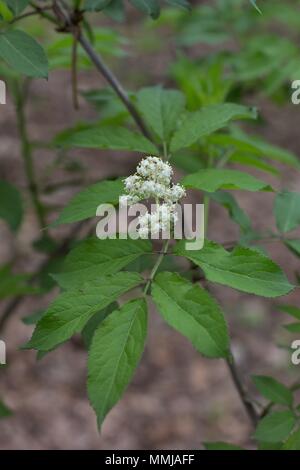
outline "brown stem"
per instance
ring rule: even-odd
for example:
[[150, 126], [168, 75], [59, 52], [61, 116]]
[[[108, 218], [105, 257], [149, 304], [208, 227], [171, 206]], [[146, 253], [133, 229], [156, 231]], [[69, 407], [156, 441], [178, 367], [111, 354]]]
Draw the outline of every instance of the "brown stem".
[[122, 101], [134, 120], [144, 136], [150, 140], [153, 140], [141, 116], [135, 106], [130, 100], [128, 95], [122, 85], [113, 73], [106, 65], [99, 54], [98, 55], [92, 46], [79, 29], [79, 25], [72, 18], [71, 12], [68, 10], [68, 6], [62, 1], [56, 0], [54, 3], [54, 12], [61, 23], [65, 23], [63, 29], [70, 32], [75, 38], [77, 37], [78, 41], [96, 68], [107, 81]]
[[72, 85], [73, 105], [75, 110], [79, 110], [78, 93], [78, 80], [77, 65], [78, 59], [77, 55], [78, 47], [78, 30], [76, 35], [75, 33], [73, 37], [72, 52], [72, 65], [71, 69]]
[[102, 59], [94, 50], [92, 46], [82, 34], [79, 37], [79, 41], [81, 45], [97, 69], [105, 78], [111, 86], [122, 101], [135, 121], [137, 125], [140, 129], [144, 136], [150, 140], [153, 140], [142, 118], [137, 110], [133, 104], [130, 100], [126, 92], [118, 80], [111, 71], [102, 60]]
[[34, 5], [34, 10], [32, 11], [27, 12], [14, 18], [10, 21], [10, 24], [13, 24], [23, 19], [33, 16], [37, 15], [41, 15], [46, 12], [52, 10], [52, 6], [39, 7]]
[[227, 359], [226, 362], [232, 378], [233, 382], [241, 400], [247, 414], [254, 428], [255, 428], [257, 424], [259, 419], [258, 414], [255, 408], [244, 387], [238, 371], [235, 363], [233, 355], [231, 353], [231, 358]]

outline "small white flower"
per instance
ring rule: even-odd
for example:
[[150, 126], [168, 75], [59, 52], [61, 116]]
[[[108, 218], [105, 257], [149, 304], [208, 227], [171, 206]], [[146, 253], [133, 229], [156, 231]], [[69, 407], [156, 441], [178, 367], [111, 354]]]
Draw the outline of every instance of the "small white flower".
[[141, 183], [141, 178], [136, 175], [132, 175], [128, 177], [127, 177], [124, 182], [125, 183], [125, 187], [128, 192], [135, 191], [136, 191]]
[[140, 227], [138, 231], [139, 236], [142, 238], [148, 238], [149, 234], [149, 230], [148, 227]]
[[153, 213], [146, 212], [138, 218], [139, 224], [138, 232], [141, 238], [147, 238], [151, 232], [153, 235], [168, 229], [177, 222], [178, 218], [176, 211], [176, 205], [181, 198], [185, 195], [185, 189], [179, 184], [172, 185], [171, 178], [172, 180], [173, 170], [169, 163], [164, 161], [157, 157], [148, 156], [139, 163], [136, 173], [125, 179], [124, 183], [127, 194], [120, 197], [120, 205], [132, 205], [144, 199], [153, 199], [157, 202], [156, 209]]
[[170, 183], [173, 172], [172, 168], [169, 163], [163, 162], [160, 158], [156, 157], [148, 156], [147, 158], [142, 160], [137, 168], [137, 174], [144, 178], [153, 180], [161, 183], [167, 185], [171, 184]]
[[168, 193], [166, 197], [166, 199], [173, 203], [174, 203], [178, 202], [181, 198], [185, 196], [186, 193], [184, 188], [181, 185], [177, 184], [168, 189]]
[[119, 197], [119, 203], [120, 207], [130, 206], [135, 204], [140, 200], [139, 197], [135, 196], [127, 195], [123, 195]]

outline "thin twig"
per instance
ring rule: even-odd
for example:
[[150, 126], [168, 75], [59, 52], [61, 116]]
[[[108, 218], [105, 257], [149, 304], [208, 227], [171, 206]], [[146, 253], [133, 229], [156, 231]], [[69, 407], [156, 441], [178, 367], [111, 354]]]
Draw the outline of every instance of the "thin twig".
[[32, 11], [27, 12], [14, 18], [10, 21], [10, 24], [13, 24], [19, 21], [28, 17], [39, 15], [41, 15], [46, 12], [52, 10], [52, 6], [38, 7], [40, 6], [34, 6], [34, 10]]
[[102, 74], [111, 86], [122, 101], [135, 121], [137, 125], [140, 129], [144, 136], [150, 140], [153, 140], [142, 118], [137, 110], [133, 104], [130, 100], [126, 92], [118, 80], [112, 72], [106, 65], [102, 60], [102, 59], [94, 50], [91, 44], [87, 40], [81, 33], [79, 37], [79, 41], [81, 45], [86, 52], [89, 57], [96, 67], [98, 71]]
[[73, 105], [75, 110], [79, 110], [78, 93], [78, 67], [77, 69], [78, 61], [78, 30], [76, 35], [75, 33], [73, 37], [72, 52], [72, 65], [71, 69], [72, 85]]
[[144, 295], [146, 296], [148, 292], [152, 282], [162, 261], [168, 250], [170, 240], [165, 240], [162, 251], [159, 256], [150, 274], [150, 276], [143, 292]]
[[233, 355], [231, 353], [231, 358], [226, 360], [227, 365], [231, 375], [233, 382], [241, 400], [247, 414], [254, 428], [255, 428], [258, 422], [259, 418], [258, 414], [244, 387], [235, 363]]
[[[50, 14], [45, 10], [44, 10], [39, 6], [35, 4], [35, 3], [31, 1], [29, 4], [39, 15], [54, 24], [57, 24], [56, 18]], [[53, 8], [52, 4], [51, 6], [51, 10]]]

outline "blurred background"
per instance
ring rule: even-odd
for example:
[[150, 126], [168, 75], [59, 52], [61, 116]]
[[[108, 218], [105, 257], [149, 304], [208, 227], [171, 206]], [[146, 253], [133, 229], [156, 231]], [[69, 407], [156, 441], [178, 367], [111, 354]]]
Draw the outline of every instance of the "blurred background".
[[[100, 435], [97, 430], [95, 416], [88, 402], [86, 392], [86, 352], [81, 339], [76, 337], [39, 361], [34, 352], [19, 350], [31, 335], [35, 315], [47, 307], [58, 291], [49, 274], [58, 270], [74, 239], [82, 237], [92, 231], [96, 220], [88, 221], [75, 231], [69, 226], [43, 230], [40, 222], [51, 223], [71, 197], [87, 184], [132, 173], [141, 156], [135, 153], [100, 150], [57, 148], [52, 142], [57, 134], [80, 123], [102, 121], [121, 124], [129, 118], [125, 109], [81, 52], [78, 79], [79, 109], [74, 110], [70, 71], [71, 42], [67, 35], [58, 33], [44, 20], [28, 17], [18, 27], [31, 32], [46, 48], [51, 67], [48, 81], [17, 78], [0, 61], [0, 77], [8, 84], [7, 105], [0, 105], [0, 177], [18, 189], [22, 199], [22, 219], [16, 230], [0, 219], [0, 296], [1, 302], [0, 339], [7, 343], [7, 365], [0, 370], [0, 398], [10, 411], [0, 421], [0, 449], [201, 449], [203, 441], [224, 440], [250, 446], [251, 428], [224, 361], [203, 359], [185, 339], [166, 325], [152, 307], [148, 343], [140, 366], [124, 397], [108, 416]], [[96, 27], [95, 46], [128, 91], [133, 93], [141, 87], [160, 84], [170, 88], [178, 88], [185, 93], [190, 109], [226, 100], [256, 106], [259, 111], [259, 122], [241, 128], [274, 147], [260, 147], [260, 154], [282, 155], [271, 169], [266, 162], [259, 169], [257, 153], [239, 149], [232, 166], [244, 160], [250, 173], [258, 175], [278, 189], [299, 190], [300, 174], [292, 167], [282, 163], [286, 154], [297, 160], [300, 154], [299, 107], [291, 102], [291, 82], [300, 78], [300, 1], [258, 1], [262, 15], [246, 0], [217, 0], [207, 2], [193, 1], [191, 11], [165, 4], [157, 21], [147, 18], [125, 3], [125, 12], [120, 6], [93, 15], [91, 21]], [[255, 398], [256, 392], [248, 378], [253, 374], [271, 374], [289, 384], [299, 377], [299, 367], [291, 365], [289, 346], [295, 337], [281, 326], [288, 319], [280, 310], [280, 304], [300, 305], [298, 289], [287, 298], [272, 301], [214, 286], [213, 291], [226, 313], [238, 366]], [[273, 209], [274, 195], [235, 192], [236, 199], [251, 219], [254, 231], [267, 233], [275, 228]], [[229, 218], [226, 209], [213, 202], [209, 224], [209, 238], [221, 243], [239, 239], [239, 227]], [[281, 243], [271, 241], [262, 245], [274, 260], [280, 264], [292, 280], [299, 271], [299, 259]], [[44, 209], [39, 221], [32, 201], [24, 156], [28, 143], [34, 163], [34, 172]], [[186, 171], [201, 169], [201, 152], [177, 161], [177, 179]], [[70, 242], [58, 250], [59, 241], [68, 236]], [[27, 282], [33, 274], [36, 280], [29, 288]]]

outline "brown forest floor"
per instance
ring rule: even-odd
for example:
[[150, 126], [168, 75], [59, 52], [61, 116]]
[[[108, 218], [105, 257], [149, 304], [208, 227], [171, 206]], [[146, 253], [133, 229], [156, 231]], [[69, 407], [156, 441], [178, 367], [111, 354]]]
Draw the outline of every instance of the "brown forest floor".
[[[29, 338], [32, 329], [20, 321], [21, 317], [47, 305], [54, 293], [44, 298], [28, 298], [22, 303], [9, 322], [2, 338], [8, 343], [8, 368], [1, 369], [0, 394], [14, 411], [13, 417], [0, 421], [0, 449], [184, 449], [199, 448], [204, 440], [225, 440], [249, 445], [248, 437], [251, 429], [225, 365], [222, 361], [204, 359], [179, 335], [163, 323], [155, 312], [151, 317], [148, 344], [141, 364], [133, 381], [123, 399], [107, 418], [100, 436], [97, 431], [95, 416], [88, 403], [85, 390], [86, 370], [86, 353], [77, 341], [69, 342], [37, 363], [33, 351], [18, 351], [19, 346]], [[223, 288], [213, 288], [226, 313], [232, 336], [232, 342], [239, 367], [244, 374], [272, 373], [291, 382], [299, 372], [296, 368], [291, 368], [288, 354], [274, 345], [285, 337], [280, 325], [284, 318], [277, 310], [276, 303]], [[30, 134], [36, 139], [47, 140], [58, 131], [84, 117], [92, 117], [96, 114], [83, 103], [80, 112], [75, 117], [72, 107], [68, 73], [53, 73], [48, 82], [34, 82], [28, 112]], [[268, 123], [260, 131], [273, 142], [300, 154], [299, 108], [290, 104], [280, 109], [259, 97], [254, 100]], [[17, 140], [13, 107], [9, 104], [0, 109], [1, 146], [0, 151], [0, 176], [24, 188], [23, 168]], [[19, 268], [31, 271], [35, 258], [30, 243], [39, 235], [33, 212], [28, 202], [27, 216], [17, 240], [13, 242], [7, 229], [1, 224], [0, 264], [10, 260], [17, 254]], [[87, 180], [116, 174], [124, 175], [130, 172], [139, 157], [114, 153], [91, 151], [71, 151], [73, 158], [87, 166]], [[273, 195], [241, 194], [237, 197], [253, 219], [257, 229], [273, 227], [272, 206]], [[210, 224], [210, 238], [222, 241], [235, 239], [238, 233], [224, 211], [213, 205]], [[277, 243], [266, 247], [275, 260], [282, 264], [290, 275], [299, 267], [297, 260]], [[283, 167], [281, 182], [269, 177], [271, 183], [299, 191], [300, 175]], [[53, 159], [53, 152], [39, 149], [35, 155], [39, 175]], [[73, 193], [69, 188], [44, 198], [47, 203], [65, 204]], [[100, 87], [104, 82], [92, 71], [81, 76], [81, 86], [86, 89], [91, 85]], [[151, 71], [153, 83], [164, 74], [163, 58], [157, 58]], [[119, 73], [128, 83], [131, 79], [124, 75], [132, 66], [124, 61], [119, 67]], [[61, 170], [56, 170], [52, 182], [66, 177]], [[295, 303], [299, 300], [299, 294], [292, 294], [289, 300]], [[149, 69], [145, 59], [145, 64], [139, 62], [139, 68]]]

